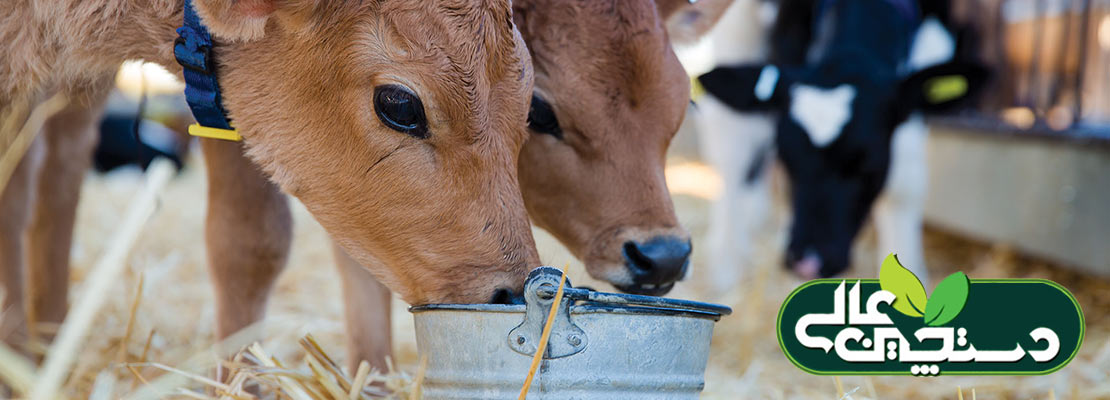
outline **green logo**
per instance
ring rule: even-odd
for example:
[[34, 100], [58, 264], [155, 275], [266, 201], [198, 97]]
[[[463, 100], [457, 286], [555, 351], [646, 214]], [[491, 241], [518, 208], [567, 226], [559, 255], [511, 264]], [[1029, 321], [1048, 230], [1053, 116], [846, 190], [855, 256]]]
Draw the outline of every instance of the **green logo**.
[[796, 365], [807, 372], [823, 375], [1024, 375], [1048, 374], [1062, 368], [1078, 353], [1085, 331], [1082, 311], [1071, 293], [1057, 283], [1041, 279], [970, 279], [962, 272], [953, 273], [938, 284], [929, 296], [920, 280], [891, 254], [882, 263], [879, 279], [844, 280], [824, 279], [811, 281], [794, 290], [780, 309], [777, 327], [778, 338], [784, 354]]

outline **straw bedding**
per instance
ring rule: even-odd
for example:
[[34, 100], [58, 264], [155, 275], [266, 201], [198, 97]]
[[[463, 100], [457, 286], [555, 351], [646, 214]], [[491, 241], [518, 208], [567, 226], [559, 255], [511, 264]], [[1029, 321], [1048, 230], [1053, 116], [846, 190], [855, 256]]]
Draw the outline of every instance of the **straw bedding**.
[[[302, 207], [294, 203], [295, 239], [288, 269], [276, 286], [265, 322], [222, 346], [214, 347], [212, 294], [205, 268], [205, 252], [202, 238], [205, 204], [203, 163], [196, 159], [167, 187], [157, 212], [129, 257], [125, 273], [115, 285], [62, 391], [68, 398], [119, 398], [131, 395], [183, 398], [251, 398], [249, 387], [260, 388], [263, 398], [374, 397], [385, 386], [398, 398], [417, 397], [421, 372], [410, 319], [402, 303], [394, 301], [395, 371], [345, 371], [335, 365], [344, 365], [342, 306], [338, 293], [327, 236]], [[1048, 277], [1073, 290], [1083, 307], [1089, 324], [1087, 338], [1077, 358], [1059, 373], [1040, 377], [847, 377], [839, 379], [809, 375], [792, 366], [780, 353], [773, 326], [781, 300], [800, 282], [778, 267], [786, 210], [778, 203], [771, 229], [756, 239], [760, 251], [750, 262], [743, 281], [721, 299], [704, 296], [702, 275], [678, 287], [672, 296], [729, 303], [736, 311], [717, 325], [704, 398], [815, 399], [956, 399], [960, 387], [964, 399], [987, 399], [1110, 398], [1110, 280], [1078, 274], [1038, 260], [1023, 257], [1002, 246], [978, 244], [932, 230], [926, 235], [926, 255], [936, 276], [963, 269], [972, 277]], [[83, 291], [88, 269], [101, 254], [141, 181], [138, 171], [89, 176], [83, 190], [74, 245], [71, 285], [75, 295]], [[699, 243], [704, 235], [714, 179], [712, 172], [699, 164], [675, 161], [668, 172], [680, 217]], [[574, 284], [608, 288], [587, 278], [582, 267], [547, 234], [536, 231], [543, 261], [554, 266], [571, 263], [570, 277]], [[873, 234], [867, 231], [858, 243], [856, 259], [861, 265], [852, 276], [875, 276]], [[210, 381], [216, 361], [233, 354], [231, 383], [221, 384]], [[379, 383], [359, 393], [350, 386], [373, 381]], [[695, 275], [708, 270], [695, 258]], [[19, 370], [18, 364], [4, 362], [5, 368]]]

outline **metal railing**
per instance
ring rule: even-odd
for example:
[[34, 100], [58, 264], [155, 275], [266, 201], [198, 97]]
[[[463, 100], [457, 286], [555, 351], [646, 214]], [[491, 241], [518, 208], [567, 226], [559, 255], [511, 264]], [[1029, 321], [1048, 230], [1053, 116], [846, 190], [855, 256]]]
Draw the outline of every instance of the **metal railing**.
[[968, 29], [961, 39], [964, 55], [986, 62], [994, 72], [993, 82], [974, 111], [942, 119], [950, 122], [973, 125], [981, 129], [1012, 132], [1029, 132], [1061, 137], [1078, 137], [1110, 140], [1110, 0], [951, 0], [954, 23]]

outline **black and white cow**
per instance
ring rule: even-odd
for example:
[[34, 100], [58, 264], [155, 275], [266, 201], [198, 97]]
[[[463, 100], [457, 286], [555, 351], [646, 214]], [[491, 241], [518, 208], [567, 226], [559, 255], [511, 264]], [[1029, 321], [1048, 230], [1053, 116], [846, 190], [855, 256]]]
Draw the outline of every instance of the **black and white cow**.
[[[725, 192], [715, 208], [710, 234], [711, 263], [727, 278], [714, 280], [728, 286], [737, 260], [745, 257], [726, 250], [750, 239], [744, 230], [726, 226], [759, 227], [750, 220], [766, 213], [765, 156], [775, 150], [790, 179], [793, 213], [785, 259], [786, 266], [805, 278], [830, 277], [849, 267], [851, 244], [882, 193], [874, 218], [877, 225], [880, 253], [898, 252], [902, 261], [925, 280], [921, 238], [922, 213], [926, 180], [925, 150], [926, 128], [918, 112], [946, 110], [982, 87], [987, 71], [975, 65], [950, 61], [955, 52], [955, 40], [934, 15], [934, 8], [943, 11], [943, 2], [928, 2], [924, 7], [913, 0], [781, 0], [774, 25], [767, 30], [769, 47], [762, 49], [766, 61], [754, 60], [762, 54], [720, 54], [730, 46], [717, 44], [718, 67], [698, 79], [710, 96], [700, 102], [704, 147], [718, 153], [708, 158], [717, 165], [725, 180]], [[725, 136], [749, 136], [743, 148], [720, 143]], [[714, 43], [729, 43], [720, 30], [713, 35]], [[722, 21], [718, 26], [734, 26], [752, 21]], [[737, 0], [736, 8], [755, 0]]]

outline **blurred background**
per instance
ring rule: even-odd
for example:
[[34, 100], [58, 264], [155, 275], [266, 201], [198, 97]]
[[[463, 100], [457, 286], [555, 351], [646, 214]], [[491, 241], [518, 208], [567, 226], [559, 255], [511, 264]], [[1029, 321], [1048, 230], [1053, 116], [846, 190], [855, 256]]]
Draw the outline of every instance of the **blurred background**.
[[[706, 163], [699, 151], [696, 105], [688, 110], [686, 122], [672, 144], [666, 176], [681, 221], [694, 235], [693, 273], [669, 296], [726, 303], [737, 311], [717, 325], [704, 398], [831, 399], [941, 399], [970, 398], [989, 399], [1110, 399], [1110, 0], [953, 0], [950, 17], [961, 27], [961, 49], [985, 63], [995, 75], [983, 95], [967, 108], [928, 119], [928, 189], [925, 205], [924, 256], [932, 277], [965, 270], [971, 278], [1048, 278], [1073, 291], [1086, 314], [1087, 337], [1077, 358], [1067, 368], [1046, 377], [821, 377], [804, 374], [781, 355], [773, 326], [781, 301], [802, 281], [781, 267], [790, 214], [786, 178], [777, 164], [770, 172], [772, 207], [750, 241], [751, 252], [732, 266], [743, 271], [729, 291], [714, 290], [703, 248], [713, 203], [722, 192], [721, 174]], [[141, 180], [141, 166], [155, 155], [169, 155], [183, 168], [167, 189], [159, 211], [130, 257], [127, 276], [121, 279], [71, 382], [72, 393], [92, 393], [94, 384], [108, 378], [119, 385], [136, 385], [164, 372], [149, 367], [133, 371], [111, 367], [120, 358], [177, 365], [206, 352], [213, 339], [213, 309], [202, 238], [206, 194], [204, 165], [194, 140], [182, 134], [191, 118], [180, 94], [183, 86], [159, 67], [134, 63], [123, 66], [104, 123], [96, 163], [101, 172], [91, 172], [83, 188], [74, 242], [72, 286], [79, 297], [87, 270], [102, 251]], [[343, 359], [342, 308], [327, 235], [294, 199], [295, 239], [288, 269], [279, 282], [268, 313], [263, 344], [276, 357], [294, 363], [304, 355], [296, 339], [312, 332], [334, 358]], [[418, 361], [406, 304], [394, 301], [395, 365], [399, 374], [414, 374]], [[573, 282], [609, 291], [610, 287], [589, 278], [582, 267], [554, 238], [539, 230], [534, 231], [544, 263], [557, 266], [569, 265]], [[867, 226], [855, 242], [853, 263], [846, 276], [877, 277], [875, 232]], [[712, 68], [714, 37], [679, 47], [680, 56], [693, 77]], [[130, 141], [137, 118], [142, 147]]]

